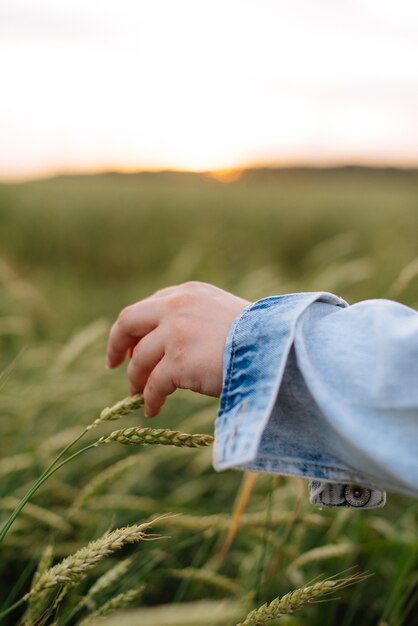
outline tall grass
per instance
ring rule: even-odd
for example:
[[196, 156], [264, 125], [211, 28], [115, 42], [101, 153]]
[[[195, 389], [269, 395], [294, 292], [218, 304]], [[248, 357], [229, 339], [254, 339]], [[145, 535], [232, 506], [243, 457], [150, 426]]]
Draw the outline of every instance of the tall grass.
[[[4, 521], [18, 501], [53, 460], [103, 409], [126, 395], [125, 373], [103, 369], [106, 336], [111, 320], [122, 306], [169, 283], [190, 279], [209, 280], [249, 298], [304, 289], [332, 290], [352, 302], [367, 297], [394, 297], [414, 307], [418, 302], [417, 277], [418, 179], [415, 173], [351, 171], [250, 173], [229, 186], [197, 175], [152, 175], [73, 177], [0, 187], [0, 522]], [[181, 513], [159, 521], [158, 531], [170, 536], [165, 541], [145, 542], [135, 549], [127, 546], [96, 565], [78, 585], [48, 592], [36, 623], [77, 624], [113, 601], [130, 602], [129, 623], [164, 624], [166, 603], [180, 624], [238, 624], [252, 608], [352, 566], [375, 575], [341, 592], [337, 601], [310, 605], [288, 623], [318, 626], [375, 626], [380, 620], [392, 626], [413, 625], [417, 609], [417, 504], [411, 499], [390, 495], [387, 507], [380, 511], [317, 511], [309, 505], [304, 481], [260, 476], [251, 486], [245, 506], [240, 498], [241, 473], [216, 474], [212, 469], [210, 450], [112, 445], [98, 446], [61, 469], [45, 483], [15, 521], [0, 549], [0, 605], [4, 610], [29, 592], [36, 568], [46, 571], [113, 529], [148, 521], [158, 513]], [[174, 431], [211, 434], [217, 408], [215, 401], [185, 392], [177, 392], [153, 426]], [[115, 429], [104, 422], [85, 436], [88, 445]], [[135, 414], [124, 419], [119, 429], [149, 427], [149, 422]], [[30, 606], [5, 617], [4, 625], [30, 619]], [[118, 567], [122, 573], [102, 589], [99, 583]], [[113, 624], [128, 623], [118, 615]]]

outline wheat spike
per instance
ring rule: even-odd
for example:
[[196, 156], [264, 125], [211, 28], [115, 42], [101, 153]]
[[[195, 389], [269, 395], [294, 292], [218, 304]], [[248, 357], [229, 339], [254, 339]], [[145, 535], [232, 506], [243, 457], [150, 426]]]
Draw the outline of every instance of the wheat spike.
[[87, 427], [88, 431], [104, 421], [111, 421], [120, 419], [121, 416], [127, 415], [137, 410], [142, 407], [144, 403], [143, 396], [140, 394], [136, 394], [132, 396], [129, 396], [119, 401], [110, 407], [103, 409], [99, 417], [91, 424]]
[[151, 522], [143, 523], [117, 529], [105, 534], [100, 538], [90, 543], [43, 573], [32, 590], [25, 597], [25, 599], [46, 589], [52, 588], [60, 584], [77, 583], [83, 579], [86, 575], [97, 563], [120, 549], [125, 545], [152, 537], [146, 535], [146, 531], [158, 520], [154, 520]]
[[270, 621], [293, 613], [298, 609], [302, 607], [315, 602], [322, 597], [331, 594], [337, 590], [366, 579], [367, 575], [355, 575], [339, 579], [327, 579], [292, 591], [265, 604], [249, 613], [243, 622], [241, 622], [236, 626], [262, 626], [266, 624]]
[[[21, 621], [22, 626], [30, 626], [35, 623], [35, 619], [38, 615], [48, 596], [49, 590], [45, 590], [35, 595], [31, 595], [28, 602], [28, 605]], [[31, 590], [35, 588], [42, 575], [51, 565], [53, 557], [53, 549], [52, 545], [48, 545], [43, 551], [40, 557], [37, 568], [32, 579]]]
[[79, 621], [79, 626], [86, 626], [94, 622], [97, 618], [105, 616], [118, 609], [123, 608], [136, 599], [137, 599], [145, 587], [139, 587], [139, 588], [126, 591], [119, 594], [112, 598], [80, 622]]
[[57, 612], [57, 610], [60, 606], [66, 597], [70, 588], [70, 584], [68, 583], [61, 587], [59, 594], [56, 597], [51, 607], [51, 611], [53, 611]]
[[123, 577], [127, 571], [133, 560], [131, 556], [119, 562], [113, 567], [100, 577], [96, 581], [90, 588], [80, 604], [83, 605], [87, 605], [95, 609], [96, 607], [96, 603], [93, 599], [94, 597], [111, 587], [115, 581], [117, 581]]
[[148, 428], [133, 427], [114, 431], [110, 435], [101, 437], [95, 445], [99, 445], [109, 443], [116, 441], [123, 444], [148, 445], [167, 445], [179, 447], [197, 447], [208, 446], [212, 444], [214, 440], [212, 436], [204, 434], [192, 434], [166, 429], [156, 429]]

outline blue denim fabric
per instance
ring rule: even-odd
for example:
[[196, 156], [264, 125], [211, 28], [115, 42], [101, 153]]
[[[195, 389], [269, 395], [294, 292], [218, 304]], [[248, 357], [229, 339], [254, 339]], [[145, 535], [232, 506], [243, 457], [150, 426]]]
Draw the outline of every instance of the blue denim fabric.
[[386, 300], [366, 301], [350, 306], [340, 298], [328, 293], [300, 293], [262, 299], [246, 308], [232, 324], [225, 347], [224, 364], [224, 382], [215, 434], [214, 465], [217, 470], [232, 468], [300, 476], [311, 479], [311, 502], [318, 506], [349, 506], [366, 507], [383, 506], [385, 499], [385, 488], [418, 497], [418, 314], [408, 307]]

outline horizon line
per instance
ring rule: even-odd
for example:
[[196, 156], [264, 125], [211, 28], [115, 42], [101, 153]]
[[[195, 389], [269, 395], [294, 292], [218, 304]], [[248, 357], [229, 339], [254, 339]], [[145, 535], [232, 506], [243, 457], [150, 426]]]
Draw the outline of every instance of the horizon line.
[[11, 184], [49, 180], [61, 177], [94, 176], [114, 174], [124, 175], [170, 173], [202, 175], [223, 182], [234, 182], [243, 176], [245, 172], [267, 170], [285, 171], [290, 170], [321, 170], [356, 169], [412, 171], [418, 170], [418, 161], [400, 160], [381, 161], [377, 160], [341, 160], [331, 159], [329, 160], [297, 160], [289, 162], [271, 161], [245, 164], [223, 168], [203, 169], [168, 167], [157, 166], [143, 167], [119, 166], [114, 165], [93, 167], [83, 167], [77, 168], [67, 167], [12, 174], [0, 174], [0, 184]]

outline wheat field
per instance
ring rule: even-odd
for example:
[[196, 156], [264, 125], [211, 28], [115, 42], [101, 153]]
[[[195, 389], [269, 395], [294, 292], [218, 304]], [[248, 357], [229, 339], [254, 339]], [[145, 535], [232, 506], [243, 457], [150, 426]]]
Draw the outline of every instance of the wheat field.
[[[418, 304], [418, 173], [413, 171], [344, 168], [332, 170], [264, 170], [247, 172], [229, 185], [200, 174], [171, 173], [122, 175], [72, 176], [0, 186], [0, 522], [4, 524], [23, 497], [65, 447], [87, 430], [66, 455], [87, 449], [50, 475], [22, 508], [0, 545], [0, 624], [84, 624], [182, 626], [281, 623], [296, 626], [416, 626], [418, 606], [418, 509], [416, 501], [390, 493], [386, 509], [375, 511], [320, 511], [309, 506], [305, 481], [280, 477], [213, 472], [210, 442], [218, 406], [214, 400], [187, 392], [173, 394], [159, 418], [151, 423], [142, 416], [140, 401], [126, 411], [104, 412], [127, 395], [125, 372], [104, 369], [105, 340], [112, 320], [122, 307], [167, 285], [192, 279], [213, 282], [248, 299], [303, 290], [329, 290], [353, 303], [366, 298], [393, 298], [415, 308]], [[93, 445], [101, 438], [110, 445]], [[138, 445], [119, 445], [127, 439]], [[179, 447], [186, 442], [198, 447]]]

